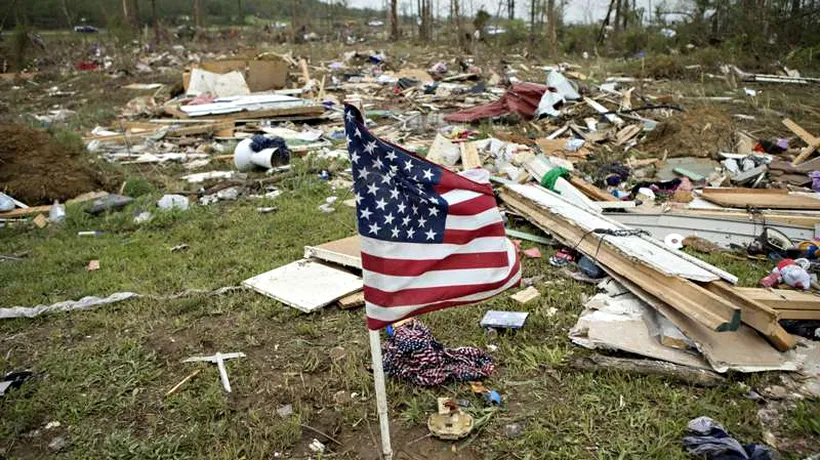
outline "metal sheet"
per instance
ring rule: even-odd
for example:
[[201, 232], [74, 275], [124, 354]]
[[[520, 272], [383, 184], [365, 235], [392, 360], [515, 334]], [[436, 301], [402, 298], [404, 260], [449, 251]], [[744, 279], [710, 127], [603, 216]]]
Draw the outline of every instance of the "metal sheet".
[[[732, 244], [746, 246], [761, 234], [764, 227], [763, 223], [731, 219], [702, 216], [691, 216], [674, 214], [604, 213], [607, 217], [630, 227], [646, 230], [657, 240], [664, 240], [667, 235], [674, 233], [686, 236], [694, 235], [705, 239], [722, 247], [728, 247]], [[769, 224], [768, 226], [780, 231], [793, 240], [801, 241], [814, 239], [815, 234], [814, 230], [804, 227], [792, 226], [781, 224]]]

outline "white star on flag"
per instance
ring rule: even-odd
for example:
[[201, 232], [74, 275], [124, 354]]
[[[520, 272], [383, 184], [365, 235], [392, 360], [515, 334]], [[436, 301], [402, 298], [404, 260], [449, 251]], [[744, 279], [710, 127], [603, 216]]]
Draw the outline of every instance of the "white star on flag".
[[379, 234], [377, 233], [381, 230], [381, 226], [380, 228], [377, 223], [375, 223], [370, 225], [369, 233], [374, 234]]

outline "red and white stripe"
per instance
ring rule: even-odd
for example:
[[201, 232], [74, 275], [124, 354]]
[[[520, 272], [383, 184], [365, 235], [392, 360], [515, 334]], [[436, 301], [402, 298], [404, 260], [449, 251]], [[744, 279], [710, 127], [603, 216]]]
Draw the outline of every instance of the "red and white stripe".
[[445, 173], [436, 190], [448, 204], [443, 243], [413, 243], [391, 242], [361, 236], [361, 250], [367, 318], [369, 329], [378, 329], [407, 317], [452, 306], [485, 300], [519, 283], [521, 275], [519, 258], [515, 247], [506, 237], [502, 218], [497, 208], [489, 181], [489, 173], [482, 170], [472, 170], [458, 175]]

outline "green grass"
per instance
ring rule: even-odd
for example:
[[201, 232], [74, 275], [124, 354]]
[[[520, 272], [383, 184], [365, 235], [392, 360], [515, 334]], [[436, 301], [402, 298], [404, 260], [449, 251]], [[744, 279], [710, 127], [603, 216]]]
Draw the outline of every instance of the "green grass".
[[[61, 458], [271, 458], [275, 452], [304, 459], [307, 444], [318, 435], [300, 425], [309, 425], [342, 441], [344, 448], [330, 444], [340, 458], [360, 458], [355, 445], [376, 452], [368, 427], [378, 433], [362, 310], [340, 311], [333, 307], [305, 316], [254, 292], [240, 291], [217, 297], [196, 296], [167, 301], [144, 298], [87, 311], [0, 322], [4, 353], [0, 358], [1, 369], [31, 368], [41, 376], [22, 390], [4, 397], [0, 432], [6, 457], [37, 458], [51, 455], [46, 445], [57, 435], [69, 439]], [[566, 335], [581, 309], [581, 298], [595, 289], [558, 276], [544, 258], [525, 261], [525, 276], [543, 275], [540, 299], [522, 307], [502, 295], [480, 305], [430, 314], [423, 318], [438, 338], [450, 345], [497, 346], [498, 372], [485, 384], [503, 394], [505, 405], [489, 417], [478, 436], [454, 445], [471, 458], [613, 458], [686, 459], [679, 442], [689, 418], [712, 415], [745, 441], [760, 440], [755, 403], [742, 398], [734, 386], [707, 390], [624, 374], [578, 372], [563, 366], [569, 357], [586, 352], [570, 344]], [[70, 207], [66, 224], [41, 230], [17, 228], [0, 231], [4, 253], [29, 252], [25, 261], [4, 263], [0, 271], [1, 305], [30, 305], [128, 290], [149, 294], [167, 294], [191, 288], [208, 289], [239, 284], [244, 279], [301, 257], [304, 246], [353, 234], [353, 211], [340, 205], [336, 214], [324, 215], [315, 208], [332, 192], [312, 175], [302, 174], [290, 181], [298, 186], [275, 200], [279, 212], [263, 216], [254, 211], [259, 202], [248, 200], [157, 215], [149, 225], [132, 224], [133, 212], [149, 207], [158, 194], [146, 194], [124, 210], [97, 218], [84, 215], [78, 207]], [[425, 433], [426, 417], [435, 410], [435, 397], [450, 396], [471, 400], [471, 411], [481, 417], [484, 404], [462, 383], [429, 390], [390, 380], [388, 386], [396, 450]], [[488, 335], [477, 324], [489, 308], [530, 311], [527, 327], [513, 334]], [[228, 363], [234, 394], [223, 393], [214, 365], [180, 363], [185, 357], [216, 352], [244, 351], [249, 357]], [[787, 434], [817, 438], [816, 412], [809, 404], [797, 410]], [[203, 371], [169, 398], [163, 393], [196, 368]], [[514, 422], [525, 424], [521, 438], [505, 439], [504, 425]], [[348, 405], [338, 406], [332, 396], [339, 391], [357, 394]], [[277, 407], [292, 403], [295, 414], [285, 420], [276, 414]], [[76, 231], [97, 229], [106, 233], [98, 238], [81, 238]], [[102, 269], [88, 274], [83, 267], [91, 259], [100, 259]], [[328, 350], [341, 345], [346, 356], [333, 362]], [[169, 248], [184, 242], [189, 250], [171, 254]], [[425, 440], [447, 453], [449, 443]], [[430, 446], [422, 442], [405, 447], [409, 452]], [[58, 420], [62, 427], [46, 431], [43, 425]], [[550, 318], [546, 312], [553, 306], [559, 312]]]

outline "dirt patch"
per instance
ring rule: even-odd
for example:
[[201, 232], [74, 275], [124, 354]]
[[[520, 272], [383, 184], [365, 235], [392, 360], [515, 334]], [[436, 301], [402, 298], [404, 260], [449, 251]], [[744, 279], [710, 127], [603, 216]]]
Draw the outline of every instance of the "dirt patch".
[[657, 157], [662, 157], [665, 151], [668, 157], [681, 157], [685, 156], [704, 157], [714, 156], [720, 151], [732, 151], [734, 127], [731, 115], [723, 109], [718, 107], [699, 107], [687, 110], [659, 123], [654, 130], [649, 133], [639, 148]]
[[71, 142], [59, 142], [46, 132], [20, 125], [4, 124], [0, 126], [0, 187], [7, 193], [28, 205], [49, 204], [56, 200], [63, 202], [80, 194], [104, 188], [107, 182], [100, 171], [96, 170], [83, 156], [82, 145], [73, 146]]

